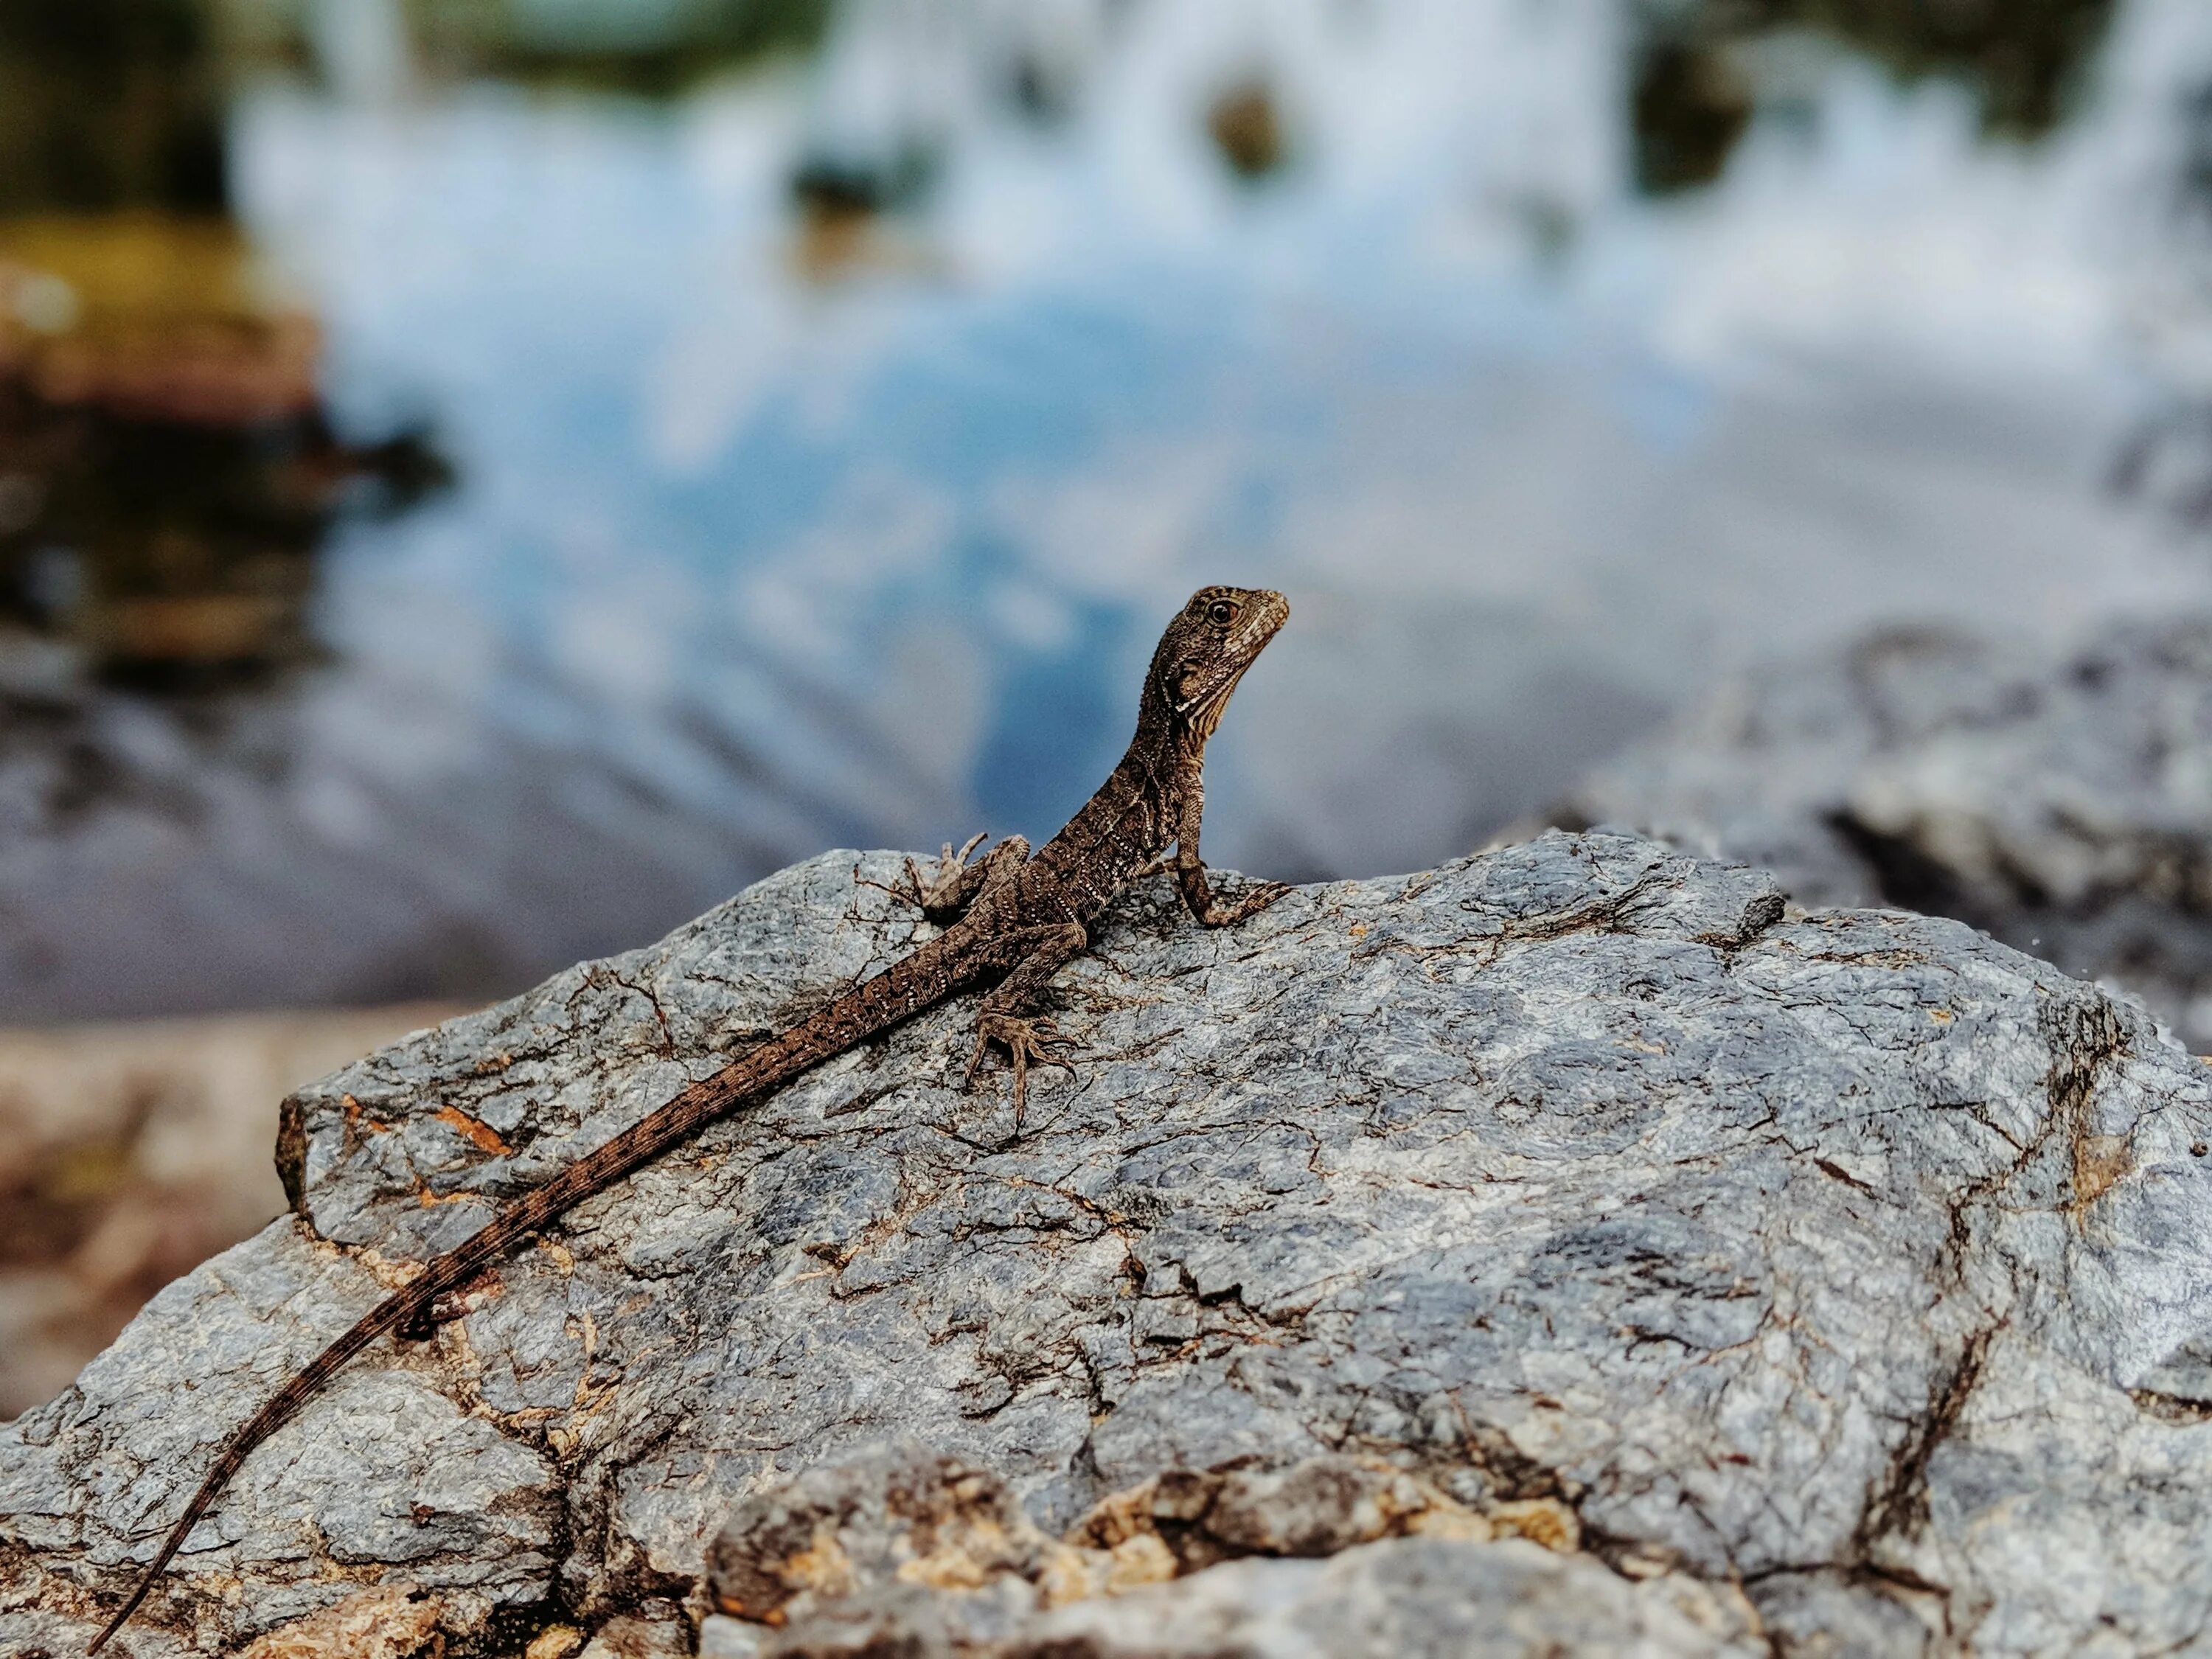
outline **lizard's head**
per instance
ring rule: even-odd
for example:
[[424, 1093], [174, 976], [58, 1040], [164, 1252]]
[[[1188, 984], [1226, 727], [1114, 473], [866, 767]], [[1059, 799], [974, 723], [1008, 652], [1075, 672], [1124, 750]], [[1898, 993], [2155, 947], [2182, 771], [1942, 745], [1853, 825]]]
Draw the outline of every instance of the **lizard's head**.
[[1147, 682], [1147, 698], [1176, 726], [1202, 744], [1212, 736], [1239, 679], [1287, 620], [1290, 608], [1281, 594], [1273, 591], [1208, 586], [1199, 590], [1166, 628], [1153, 659]]

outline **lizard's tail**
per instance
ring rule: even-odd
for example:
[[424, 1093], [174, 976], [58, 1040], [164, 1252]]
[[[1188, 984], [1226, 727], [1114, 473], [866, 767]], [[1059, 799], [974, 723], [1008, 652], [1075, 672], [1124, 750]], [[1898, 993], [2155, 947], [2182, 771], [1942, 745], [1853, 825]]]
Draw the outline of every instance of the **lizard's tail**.
[[252, 1449], [288, 1420], [322, 1383], [380, 1336], [398, 1327], [412, 1314], [410, 1288], [388, 1298], [327, 1347], [227, 1439], [215, 1463], [125, 1601], [86, 1650], [95, 1655], [132, 1615], [191, 1532]]
[[478, 1232], [428, 1263], [418, 1276], [389, 1297], [332, 1342], [226, 1439], [212, 1467], [123, 1604], [86, 1650], [94, 1655], [125, 1623], [247, 1455], [301, 1408], [345, 1364], [382, 1335], [411, 1323], [440, 1297], [466, 1284], [495, 1259], [575, 1204], [659, 1157], [747, 1100], [782, 1085], [818, 1061], [869, 1037], [957, 990], [969, 975], [945, 971], [949, 953], [927, 945], [703, 1080], [691, 1085], [652, 1114], [504, 1207]]

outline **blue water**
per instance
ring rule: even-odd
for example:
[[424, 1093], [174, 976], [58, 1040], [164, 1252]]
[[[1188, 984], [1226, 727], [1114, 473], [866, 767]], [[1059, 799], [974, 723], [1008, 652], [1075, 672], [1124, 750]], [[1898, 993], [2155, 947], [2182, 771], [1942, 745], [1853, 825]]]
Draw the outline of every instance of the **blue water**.
[[[1249, 9], [1141, 6], [1066, 47], [1081, 68], [1072, 114], [1042, 127], [990, 94], [994, 35], [980, 25], [914, 46], [899, 7], [852, 7], [818, 61], [769, 68], [662, 103], [471, 85], [404, 85], [362, 101], [274, 83], [240, 94], [231, 137], [238, 209], [272, 269], [328, 331], [327, 396], [350, 431], [427, 419], [459, 482], [415, 512], [345, 526], [324, 554], [313, 620], [331, 655], [191, 749], [150, 708], [118, 714], [194, 804], [189, 813], [114, 802], [35, 845], [0, 849], [0, 1002], [30, 1017], [502, 989], [581, 955], [640, 943], [772, 867], [833, 844], [931, 846], [979, 829], [1048, 836], [1099, 780], [1127, 737], [1137, 678], [1161, 621], [1200, 581], [1260, 581], [1291, 594], [1294, 623], [1238, 694], [1210, 770], [1208, 858], [1304, 878], [1426, 866], [1532, 811], [1726, 667], [1903, 617], [2021, 631], [2203, 599], [2209, 561], [2159, 503], [2107, 489], [2112, 457], [2145, 412], [2192, 394], [2191, 248], [2159, 210], [2182, 154], [2179, 93], [2212, 73], [2212, 33], [2185, 0], [2123, 6], [2072, 118], [2033, 145], [1989, 140], [1960, 87], [1899, 81], [1843, 46], [1771, 41], [1759, 70], [1778, 86], [1711, 188], [1657, 201], [1637, 193], [1623, 137], [1627, 26], [1617, 4], [1474, 0], [1361, 9], [1287, 1]], [[941, 157], [933, 186], [902, 211], [812, 240], [787, 189], [797, 159], [920, 137]], [[1261, 65], [1282, 101], [1290, 161], [1257, 185], [1234, 177], [1205, 131], [1207, 91]]]

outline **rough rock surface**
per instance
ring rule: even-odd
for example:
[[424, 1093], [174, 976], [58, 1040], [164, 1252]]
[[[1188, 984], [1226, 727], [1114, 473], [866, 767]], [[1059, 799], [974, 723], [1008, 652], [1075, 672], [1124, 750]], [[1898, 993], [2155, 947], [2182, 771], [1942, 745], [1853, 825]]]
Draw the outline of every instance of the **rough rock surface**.
[[2212, 1049], [2212, 618], [2111, 624], [2070, 649], [2002, 647], [1945, 632], [1902, 631], [1874, 635], [1824, 660], [1773, 667], [1723, 687], [1684, 717], [1587, 779], [1551, 816], [1566, 827], [1615, 823], [1659, 835], [1692, 851], [1773, 868], [1792, 897], [1808, 906], [1887, 904], [1963, 919], [2081, 977], [2108, 980], [2136, 992], [2197, 1050]]
[[[1379, 1459], [1328, 1454], [1279, 1469], [1171, 1470], [1103, 1501], [1060, 1542], [1036, 1528], [997, 1476], [925, 1448], [895, 1445], [815, 1468], [788, 1486], [743, 1504], [708, 1553], [708, 1598], [720, 1611], [702, 1627], [702, 1659], [861, 1659], [861, 1655], [990, 1656], [992, 1659], [1103, 1659], [1236, 1655], [1257, 1659], [1405, 1659], [1406, 1655], [1764, 1654], [1757, 1617], [1742, 1595], [1668, 1572], [1640, 1583], [1595, 1562], [1515, 1540], [1493, 1544], [1493, 1525], [1426, 1480]], [[1553, 1548], [1572, 1551], [1571, 1520], [1547, 1529]], [[1558, 1500], [1505, 1506], [1528, 1521]]]
[[1082, 1602], [1039, 1618], [1000, 1650], [1006, 1659], [1542, 1659], [1570, 1654], [1651, 1659], [1762, 1653], [1764, 1644], [1725, 1637], [1667, 1600], [1664, 1586], [1634, 1584], [1591, 1562], [1562, 1559], [1524, 1541], [1484, 1545], [1425, 1539], [1357, 1547], [1329, 1560], [1249, 1560], [1214, 1568], [1191, 1579], [1115, 1598]]
[[[1131, 896], [1065, 983], [1063, 1024], [1091, 1046], [1079, 1079], [1044, 1079], [1015, 1139], [1001, 1079], [962, 1094], [969, 1009], [946, 1008], [842, 1058], [580, 1211], [479, 1285], [434, 1338], [368, 1354], [252, 1461], [124, 1641], [135, 1655], [220, 1651], [377, 1586], [416, 1586], [454, 1654], [587, 1633], [601, 1651], [680, 1651], [707, 1602], [704, 1558], [724, 1519], [814, 1466], [905, 1437], [1003, 1480], [1036, 1528], [1077, 1551], [1115, 1551], [1107, 1515], [1153, 1514], [1193, 1470], [1254, 1498], [1237, 1547], [1300, 1535], [1274, 1506], [1327, 1454], [1398, 1471], [1481, 1522], [1458, 1537], [1390, 1533], [1324, 1560], [1231, 1559], [1151, 1587], [1022, 1612], [1090, 1633], [1056, 1654], [1145, 1652], [1145, 1606], [1214, 1607], [1225, 1651], [1380, 1651], [1356, 1630], [1327, 1650], [1269, 1647], [1324, 1627], [1322, 1607], [1428, 1604], [1443, 1579], [1481, 1584], [1476, 1618], [1607, 1620], [1668, 1652], [1680, 1609], [1740, 1585], [1760, 1638], [1786, 1651], [2142, 1651], [2204, 1646], [2212, 1587], [2212, 1072], [2157, 1037], [2137, 1010], [1951, 921], [1887, 912], [1787, 916], [1770, 878], [1623, 836], [1556, 834], [1415, 877], [1305, 889], [1235, 931], [1190, 927], [1164, 880]], [[293, 1097], [282, 1153], [301, 1211], [170, 1286], [67, 1393], [0, 1433], [0, 1652], [72, 1651], [200, 1474], [216, 1437], [417, 1257], [479, 1224], [490, 1200], [537, 1178], [908, 945], [917, 926], [875, 887], [896, 861], [844, 854], [787, 870], [645, 951], [571, 970], [525, 997], [409, 1039]], [[1561, 1558], [1504, 1536], [1545, 1514]]]
[[714, 1616], [702, 1627], [701, 1659], [945, 1659], [958, 1654], [1000, 1659], [1555, 1659], [1565, 1654], [1622, 1656], [1628, 1659], [1748, 1659], [1770, 1651], [1753, 1634], [1757, 1624], [1694, 1582], [1672, 1574], [1644, 1583], [1624, 1578], [1590, 1559], [1560, 1557], [1521, 1540], [1490, 1544], [1425, 1538], [1355, 1546], [1328, 1559], [1246, 1559], [1192, 1577], [1014, 1619], [986, 1634], [964, 1620], [963, 1603], [988, 1600], [975, 1592], [933, 1593], [909, 1588], [859, 1592], [778, 1631]]

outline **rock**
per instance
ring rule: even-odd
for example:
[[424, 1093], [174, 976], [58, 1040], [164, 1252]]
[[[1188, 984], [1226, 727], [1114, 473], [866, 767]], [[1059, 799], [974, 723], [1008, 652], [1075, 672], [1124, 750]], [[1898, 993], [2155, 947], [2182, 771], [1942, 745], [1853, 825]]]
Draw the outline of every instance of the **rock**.
[[651, 1607], [651, 1616], [617, 1614], [601, 1626], [582, 1647], [579, 1659], [689, 1659], [692, 1646], [690, 1622], [676, 1607], [663, 1602]]
[[973, 1652], [1043, 1638], [1036, 1611], [1175, 1579], [1228, 1559], [1257, 1555], [1324, 1558], [1378, 1539], [1418, 1535], [1486, 1542], [1491, 1525], [1425, 1480], [1379, 1460], [1326, 1455], [1281, 1468], [1173, 1469], [1098, 1504], [1060, 1541], [1039, 1530], [999, 1476], [917, 1444], [902, 1443], [815, 1467], [787, 1486], [745, 1501], [707, 1553], [707, 1598], [725, 1614], [786, 1629], [760, 1650], [784, 1659], [876, 1651]]
[[1135, 1562], [1158, 1562], [1163, 1578], [1243, 1555], [1326, 1557], [1357, 1545], [1398, 1536], [1426, 1534], [1485, 1542], [1493, 1534], [1491, 1523], [1425, 1480], [1381, 1461], [1338, 1455], [1311, 1458], [1278, 1471], [1235, 1466], [1215, 1470], [1170, 1469], [1095, 1506], [1069, 1534], [1070, 1543], [1106, 1552], [1115, 1559], [1105, 1571], [1109, 1589], [1141, 1581], [1128, 1570]]
[[1680, 1578], [1638, 1583], [1586, 1558], [1561, 1558], [1521, 1540], [1489, 1544], [1434, 1537], [1352, 1547], [1327, 1559], [1249, 1559], [1166, 1583], [1030, 1615], [999, 1634], [981, 1637], [965, 1626], [957, 1591], [949, 1596], [910, 1585], [872, 1586], [809, 1612], [777, 1631], [715, 1617], [702, 1633], [702, 1659], [952, 1659], [956, 1654], [1000, 1659], [1439, 1659], [1545, 1658], [1562, 1653], [1617, 1654], [1644, 1658], [1765, 1655], [1756, 1617], [1740, 1596]]
[[[449, 1654], [519, 1650], [544, 1629], [705, 1613], [708, 1547], [727, 1517], [840, 1514], [837, 1482], [790, 1484], [889, 1440], [927, 1446], [947, 1479], [896, 1528], [863, 1513], [897, 1484], [884, 1468], [854, 1489], [851, 1595], [755, 1557], [771, 1593], [817, 1597], [781, 1628], [715, 1615], [712, 1651], [792, 1651], [817, 1613], [851, 1638], [1000, 1654], [1644, 1650], [2130, 1651], [2191, 1644], [2212, 1613], [2212, 1072], [2160, 1040], [2138, 1010], [1950, 921], [1891, 912], [1788, 915], [1770, 878], [1615, 834], [1556, 835], [1408, 878], [1305, 889], [1233, 931], [1190, 927], [1164, 878], [1127, 897], [1064, 982], [1062, 1023], [1090, 1045], [1079, 1078], [1044, 1077], [1015, 1136], [1002, 1073], [962, 1093], [970, 1010], [947, 1007], [843, 1057], [576, 1212], [475, 1285], [433, 1339], [372, 1351], [251, 1460], [129, 1633], [133, 1655], [222, 1652], [362, 1592], [408, 1583], [435, 1603]], [[520, 999], [411, 1037], [291, 1097], [281, 1153], [299, 1212], [166, 1289], [62, 1396], [0, 1431], [0, 1652], [73, 1651], [149, 1552], [226, 1429], [419, 1258], [751, 1041], [908, 946], [918, 926], [878, 889], [897, 860], [842, 854], [787, 870], [647, 951], [573, 969]], [[1060, 1547], [1108, 1577], [1047, 1592]], [[1137, 1543], [1114, 1589], [1113, 1515]]]
[[1824, 660], [1775, 666], [1723, 687], [1673, 725], [1589, 777], [1550, 816], [1568, 828], [1612, 823], [1656, 833], [1692, 851], [1764, 865], [1806, 906], [1887, 904], [1962, 919], [2080, 977], [2104, 980], [2136, 992], [2196, 1049], [2212, 1048], [2212, 618], [2112, 624], [2070, 649], [2002, 648], [1954, 634], [1907, 630], [1875, 635]]
[[[856, 1659], [863, 1656], [1070, 1655], [1540, 1653], [1562, 1638], [1601, 1644], [1606, 1650], [1704, 1654], [1742, 1650], [1759, 1623], [1746, 1602], [1679, 1578], [1639, 1599], [1628, 1581], [1589, 1562], [1564, 1571], [1537, 1567], [1510, 1552], [1359, 1553], [1383, 1538], [1486, 1544], [1491, 1525], [1423, 1480], [1381, 1461], [1327, 1454], [1279, 1469], [1171, 1470], [1101, 1502], [1058, 1544], [1036, 1528], [997, 1477], [915, 1444], [882, 1447], [811, 1469], [784, 1489], [746, 1501], [708, 1553], [708, 1595], [729, 1618], [702, 1632], [702, 1651], [741, 1659]], [[1333, 1573], [1230, 1572], [1216, 1564], [1255, 1557], [1326, 1559], [1356, 1552], [1359, 1563]], [[1334, 1608], [1322, 1639], [1307, 1628], [1310, 1613]], [[1478, 1627], [1496, 1647], [1463, 1645]]]
[[757, 1659], [771, 1633], [766, 1626], [719, 1614], [709, 1614], [702, 1620], [699, 1634], [698, 1659]]
[[438, 1651], [439, 1605], [409, 1585], [397, 1583], [356, 1593], [331, 1607], [260, 1638], [245, 1650], [242, 1659], [408, 1659]]
[[586, 1644], [584, 1633], [573, 1626], [556, 1623], [546, 1626], [532, 1638], [525, 1651], [524, 1659], [567, 1659]]
[[1175, 1583], [1077, 1605], [1048, 1615], [994, 1652], [994, 1659], [1547, 1659], [1561, 1654], [1615, 1655], [1645, 1659], [1765, 1654], [1753, 1629], [1701, 1587], [1631, 1583], [1587, 1559], [1563, 1559], [1519, 1540], [1494, 1544], [1419, 1539], [1356, 1547], [1328, 1560], [1249, 1560], [1216, 1567]]
[[705, 1560], [708, 1596], [722, 1613], [777, 1625], [860, 1592], [902, 1585], [964, 1593], [1011, 1590], [1018, 1611], [1036, 1605], [1040, 1589], [1048, 1599], [1072, 1599], [1089, 1592], [1086, 1566], [1077, 1553], [1038, 1529], [1006, 1483], [994, 1474], [912, 1443], [872, 1449], [859, 1458], [816, 1468], [784, 1486], [745, 1501], [716, 1536]]

